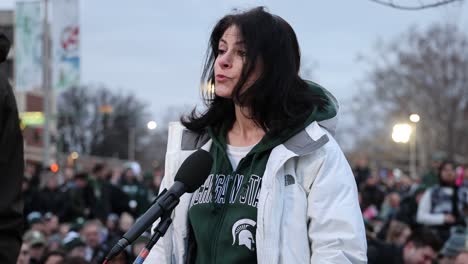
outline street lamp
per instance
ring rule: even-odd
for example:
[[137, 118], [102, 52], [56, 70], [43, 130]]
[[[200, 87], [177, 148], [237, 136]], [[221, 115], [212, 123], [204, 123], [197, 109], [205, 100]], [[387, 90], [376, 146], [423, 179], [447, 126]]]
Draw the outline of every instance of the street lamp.
[[406, 123], [401, 123], [403, 124], [398, 124], [394, 125], [392, 133], [392, 138], [394, 142], [399, 143], [407, 143], [409, 140], [411, 135], [412, 129], [410, 125]]
[[420, 116], [417, 114], [411, 114], [409, 118], [411, 122], [416, 123], [418, 123], [420, 120]]
[[414, 135], [413, 138], [410, 143], [410, 173], [412, 178], [415, 179], [417, 175], [416, 162], [416, 151], [417, 137], [416, 132], [417, 124], [420, 120], [420, 116], [418, 114], [414, 113], [409, 116], [410, 121], [414, 124], [412, 126], [414, 131]]
[[[136, 143], [136, 128], [134, 127], [130, 127], [129, 130], [128, 148], [128, 159], [133, 161], [134, 159], [135, 161]], [[157, 124], [156, 122], [152, 120], [147, 123], [147, 127], [149, 130], [153, 130], [157, 128]]]
[[417, 175], [416, 164], [416, 125], [420, 120], [420, 116], [415, 113], [409, 116], [409, 120], [410, 120], [412, 124], [403, 123], [397, 124], [393, 127], [392, 138], [396, 143], [403, 143], [405, 144], [409, 142], [409, 168], [411, 179], [415, 179]]
[[157, 123], [154, 121], [150, 121], [147, 123], [147, 127], [149, 130], [153, 130], [157, 128]]
[[[398, 124], [394, 125], [392, 133], [392, 137], [393, 141], [397, 143], [401, 143], [405, 144], [409, 142], [411, 136], [412, 130], [412, 126], [406, 123], [400, 123], [402, 124]], [[412, 165], [412, 152], [410, 147], [410, 174], [412, 174], [413, 173], [411, 163]]]

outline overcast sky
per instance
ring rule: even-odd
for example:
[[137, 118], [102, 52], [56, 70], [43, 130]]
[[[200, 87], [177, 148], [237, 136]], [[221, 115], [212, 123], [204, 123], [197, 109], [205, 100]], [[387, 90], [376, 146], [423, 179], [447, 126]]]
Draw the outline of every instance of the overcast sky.
[[[345, 102], [357, 92], [357, 81], [365, 76], [365, 65], [356, 62], [357, 54], [372, 55], [372, 48], [378, 38], [387, 41], [393, 39], [413, 25], [425, 27], [434, 22], [448, 20], [458, 23], [466, 32], [468, 28], [468, 5], [455, 5], [422, 11], [402, 11], [380, 6], [368, 0], [359, 0], [247, 1], [194, 0], [190, 1], [118, 0], [81, 0], [80, 9], [82, 31], [82, 84], [104, 84], [109, 87], [135, 93], [140, 98], [149, 103], [152, 116], [155, 120], [161, 119], [167, 107], [187, 104], [191, 105], [200, 104], [199, 87], [199, 80], [210, 31], [217, 20], [234, 8], [243, 9], [263, 4], [273, 13], [282, 17], [290, 23], [295, 30], [299, 40], [303, 56], [306, 61], [317, 63], [314, 73], [314, 79], [330, 90], [341, 102]], [[15, 0], [0, 0], [0, 9], [10, 9], [14, 7]]]

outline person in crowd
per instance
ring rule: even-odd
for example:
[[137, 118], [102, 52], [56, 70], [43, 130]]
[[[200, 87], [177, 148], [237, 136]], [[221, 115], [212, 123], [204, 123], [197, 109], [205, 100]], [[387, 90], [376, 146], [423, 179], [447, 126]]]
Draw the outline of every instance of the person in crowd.
[[386, 221], [393, 218], [398, 210], [400, 205], [400, 196], [397, 192], [388, 193], [381, 207], [381, 211], [379, 213], [379, 217], [385, 221]]
[[120, 168], [113, 168], [111, 173], [110, 182], [112, 185], [117, 186], [119, 185], [121, 180], [122, 174], [122, 169]]
[[111, 213], [111, 214], [108, 215], [105, 226], [107, 230], [107, 241], [111, 242], [111, 243], [119, 240], [120, 239], [122, 234], [120, 233], [119, 228], [119, 216], [116, 214]]
[[183, 126], [175, 123], [170, 126], [165, 176], [160, 189], [170, 187], [183, 158], [199, 148], [209, 151], [214, 160], [210, 175], [203, 186], [191, 194], [185, 194], [175, 209], [173, 222], [166, 234], [155, 246], [146, 261], [157, 263], [185, 263], [189, 261], [202, 263], [366, 263], [366, 245], [364, 223], [359, 207], [356, 183], [351, 168], [333, 136], [338, 106], [332, 95], [316, 83], [303, 80], [300, 76], [300, 55], [298, 41], [293, 29], [285, 20], [258, 7], [251, 10], [227, 15], [218, 22], [212, 31], [208, 58], [203, 81], [210, 88], [205, 90], [208, 107], [201, 115], [196, 111], [182, 119]]
[[371, 171], [368, 165], [368, 161], [366, 158], [362, 157], [361, 157], [357, 162], [356, 166], [354, 167], [353, 171], [357, 185], [359, 188], [360, 189], [361, 187], [367, 180], [371, 175]]
[[74, 175], [72, 180], [68, 183], [65, 190], [67, 198], [69, 201], [67, 208], [66, 216], [64, 217], [65, 221], [72, 221], [79, 217], [89, 218], [91, 213], [91, 208], [93, 208], [94, 196], [93, 190], [88, 181], [88, 174], [84, 172], [81, 172]]
[[455, 185], [455, 177], [454, 164], [449, 161], [445, 161], [440, 165], [439, 172], [439, 180], [440, 184], [430, 188], [424, 194], [420, 202], [417, 213], [417, 223], [429, 226], [437, 231], [444, 241], [446, 241], [450, 234], [450, 227], [456, 224], [459, 224], [465, 220], [460, 217], [460, 212], [459, 208], [463, 205], [463, 201], [459, 201], [458, 189]]
[[95, 219], [93, 220], [89, 220], [85, 223], [81, 232], [84, 239], [86, 245], [85, 252], [85, 259], [93, 263], [102, 263], [107, 253], [110, 249], [109, 245], [103, 241], [103, 228], [102, 224], [99, 220]]
[[414, 230], [414, 231], [403, 246], [399, 246], [385, 243], [377, 240], [370, 239], [368, 242], [368, 264], [432, 264], [437, 258], [437, 252], [441, 249], [442, 243], [436, 234], [432, 230], [425, 228]]
[[73, 181], [75, 173], [75, 169], [71, 167], [68, 166], [63, 169], [63, 178], [64, 180], [63, 185], [65, 186], [69, 183]]
[[45, 231], [45, 227], [42, 214], [39, 212], [31, 212], [27, 217], [27, 221], [29, 229], [28, 230], [38, 231], [44, 233]]
[[47, 241], [47, 252], [50, 252], [60, 250], [60, 249], [62, 245], [62, 238], [60, 234], [58, 233], [48, 236]]
[[16, 264], [30, 264], [30, 246], [28, 242], [27, 241], [23, 241], [23, 242], [20, 249], [19, 255], [17, 259]]
[[362, 196], [362, 203], [361, 207], [363, 211], [372, 206], [376, 208], [378, 213], [378, 211], [380, 211], [382, 205], [385, 198], [385, 192], [381, 185], [379, 184], [379, 180], [377, 176], [373, 175], [369, 177], [368, 177], [362, 188], [361, 194]]
[[62, 240], [63, 239], [64, 239], [69, 232], [72, 231], [71, 228], [71, 223], [60, 223], [59, 230], [59, 234]]
[[90, 217], [98, 218], [101, 222], [105, 223], [107, 216], [111, 213], [115, 213], [120, 214], [123, 212], [130, 212], [129, 202], [129, 198], [122, 190], [115, 186], [110, 183], [108, 177], [108, 170], [105, 164], [98, 163], [93, 168], [91, 177], [89, 179], [89, 183], [92, 188], [93, 192], [93, 201], [90, 203], [94, 206], [91, 209]]
[[134, 224], [135, 220], [131, 214], [127, 213], [122, 213], [119, 220], [119, 236], [121, 236], [127, 232], [131, 227]]
[[66, 255], [63, 252], [59, 251], [51, 251], [46, 254], [41, 262], [43, 264], [65, 264], [64, 261]]
[[120, 187], [122, 191], [126, 193], [129, 198], [130, 212], [135, 218], [139, 216], [146, 211], [149, 205], [147, 190], [141, 183], [137, 174], [136, 174], [134, 169], [130, 167], [123, 171], [123, 175], [121, 178]]
[[22, 186], [22, 193], [24, 201], [24, 211], [23, 209], [24, 218], [26, 225], [24, 225], [24, 228], [27, 228], [28, 221], [27, 217], [30, 213], [34, 212], [38, 212], [41, 208], [41, 206], [39, 198], [39, 191], [31, 186], [31, 182], [28, 177], [23, 177]]
[[440, 253], [441, 257], [439, 264], [454, 264], [456, 259], [457, 255], [465, 249], [466, 237], [466, 229], [461, 227], [456, 228], [452, 228], [451, 233], [449, 239], [445, 243]]
[[[0, 173], [0, 217], [0, 263], [14, 263], [18, 256], [21, 246], [21, 238], [23, 234], [23, 199], [21, 193], [21, 188], [24, 172], [23, 136], [21, 131], [18, 111], [14, 94], [8, 79], [3, 73], [0, 73]], [[4, 33], [0, 33], [0, 64], [5, 61], [9, 53], [11, 43]]]
[[383, 239], [389, 235], [387, 233], [388, 231], [391, 223], [395, 217], [395, 216], [398, 211], [400, 204], [400, 195], [396, 192], [392, 192], [388, 194], [387, 195], [381, 207], [381, 211], [379, 212], [378, 219], [383, 222], [382, 223], [382, 227], [378, 234], [378, 238]]
[[90, 264], [90, 262], [86, 261], [83, 257], [75, 256], [65, 257], [64, 263], [69, 264]]
[[59, 220], [57, 216], [50, 212], [48, 212], [44, 215], [43, 220], [44, 218], [44, 232], [46, 236], [50, 236], [58, 233], [59, 229]]
[[387, 234], [386, 241], [388, 243], [396, 245], [404, 245], [407, 240], [411, 234], [411, 228], [406, 224], [402, 222], [396, 220], [392, 220], [390, 223]]
[[413, 183], [412, 179], [408, 176], [405, 175], [400, 178], [401, 179], [396, 180], [395, 187], [395, 191], [400, 194], [401, 197], [405, 197], [410, 194]]
[[84, 241], [83, 241], [78, 233], [74, 231], [70, 231], [63, 240], [62, 249], [66, 252], [66, 256], [69, 257], [77, 257], [85, 259], [86, 253], [86, 245]]
[[47, 242], [45, 237], [43, 233], [39, 231], [35, 230], [30, 230], [24, 234], [24, 238], [23, 239], [29, 245], [29, 249], [30, 263], [33, 264], [40, 263], [40, 261], [44, 255], [46, 250], [46, 244]]
[[68, 203], [64, 202], [66, 197], [64, 192], [60, 189], [59, 180], [59, 175], [47, 170], [42, 173], [41, 191], [39, 193], [40, 212], [44, 214], [50, 212], [57, 216], [63, 222], [65, 214]]
[[424, 187], [429, 188], [439, 184], [439, 179], [438, 171], [440, 167], [442, 161], [438, 155], [433, 155], [432, 159], [431, 166], [428, 170], [422, 177], [422, 181], [421, 183]]
[[409, 225], [412, 230], [417, 228], [420, 226], [417, 222], [417, 213], [419, 204], [424, 193], [426, 189], [422, 186], [420, 186], [411, 193], [402, 199], [400, 206], [395, 215], [395, 219]]
[[458, 185], [457, 184], [458, 192], [458, 198], [460, 202], [459, 206], [460, 212], [460, 218], [465, 219], [465, 224], [467, 223], [468, 219], [468, 165], [464, 165], [460, 170], [461, 178]]

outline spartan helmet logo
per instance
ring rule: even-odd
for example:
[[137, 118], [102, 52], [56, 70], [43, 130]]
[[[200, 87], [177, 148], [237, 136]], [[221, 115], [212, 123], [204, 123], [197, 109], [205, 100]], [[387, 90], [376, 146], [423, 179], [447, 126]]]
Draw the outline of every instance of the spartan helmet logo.
[[243, 245], [247, 247], [251, 251], [255, 250], [254, 246], [255, 242], [253, 235], [248, 229], [250, 227], [255, 227], [256, 223], [256, 222], [250, 219], [239, 219], [232, 227], [233, 245], [237, 244], [236, 243], [236, 239], [238, 236], [238, 245], [242, 246]]

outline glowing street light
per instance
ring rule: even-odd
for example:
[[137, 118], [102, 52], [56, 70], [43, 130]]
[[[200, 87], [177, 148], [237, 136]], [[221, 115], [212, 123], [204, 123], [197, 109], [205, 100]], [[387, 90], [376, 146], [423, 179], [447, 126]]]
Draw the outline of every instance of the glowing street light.
[[76, 152], [72, 152], [70, 155], [70, 157], [74, 160], [78, 159], [79, 158], [79, 154]]
[[153, 130], [157, 128], [157, 123], [154, 121], [150, 121], [147, 123], [147, 127], [149, 130]]
[[412, 130], [411, 126], [408, 124], [404, 123], [402, 124], [398, 124], [394, 125], [392, 133], [392, 138], [394, 142], [399, 143], [407, 143], [409, 142]]
[[411, 114], [409, 118], [411, 122], [416, 123], [418, 123], [420, 120], [420, 116], [417, 114]]

